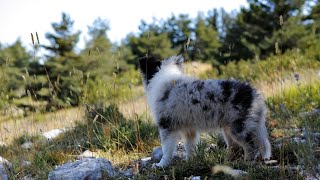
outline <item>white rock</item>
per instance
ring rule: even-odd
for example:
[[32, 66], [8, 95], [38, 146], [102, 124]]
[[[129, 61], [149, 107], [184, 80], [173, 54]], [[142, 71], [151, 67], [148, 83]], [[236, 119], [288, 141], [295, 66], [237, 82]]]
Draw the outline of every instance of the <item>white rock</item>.
[[29, 161], [22, 161], [21, 166], [24, 167], [32, 165], [31, 164], [31, 162]]
[[54, 129], [43, 133], [42, 135], [49, 141], [57, 137], [61, 134], [67, 130], [65, 129]]
[[193, 176], [192, 175], [191, 180], [201, 180], [201, 176]]
[[22, 144], [21, 147], [23, 149], [28, 149], [29, 150], [33, 147], [33, 143], [31, 142], [26, 142]]
[[6, 167], [3, 167], [5, 166], [0, 164], [0, 180], [8, 180], [7, 169]]
[[10, 167], [8, 168], [12, 168], [12, 164], [6, 159], [0, 156], [0, 165], [4, 165]]
[[141, 166], [144, 167], [150, 162], [151, 162], [152, 158], [150, 157], [144, 157], [146, 158], [142, 158], [141, 161]]
[[48, 176], [48, 180], [65, 180], [86, 179], [100, 179], [108, 177], [114, 177], [116, 174], [111, 163], [107, 159], [103, 158], [85, 158], [71, 163], [67, 163], [60, 166], [55, 169], [54, 171], [50, 172]]
[[90, 158], [95, 157], [95, 154], [89, 150], [85, 150], [83, 153], [78, 156], [78, 159], [86, 158]]
[[33, 180], [35, 178], [33, 178], [29, 175], [25, 176], [20, 180]]
[[1, 141], [0, 142], [0, 147], [6, 147], [7, 146], [5, 142]]

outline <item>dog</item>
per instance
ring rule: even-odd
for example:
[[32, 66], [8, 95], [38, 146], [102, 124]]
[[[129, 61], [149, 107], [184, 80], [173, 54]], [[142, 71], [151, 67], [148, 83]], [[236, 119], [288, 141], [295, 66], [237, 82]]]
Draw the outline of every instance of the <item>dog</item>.
[[174, 56], [161, 61], [151, 56], [139, 59], [139, 66], [142, 76], [147, 102], [149, 106], [154, 120], [159, 130], [163, 154], [160, 162], [155, 164], [156, 167], [164, 167], [169, 165], [176, 147], [177, 140], [180, 134], [183, 137], [186, 151], [187, 157], [191, 156], [194, 150], [194, 146], [200, 141], [199, 133], [202, 131], [213, 131], [222, 133], [228, 149], [232, 149], [236, 146], [242, 147], [244, 151], [244, 160], [254, 160], [259, 152], [264, 160], [268, 160], [271, 156], [271, 148], [265, 123], [266, 107], [262, 95], [255, 89], [247, 83], [242, 82], [235, 80], [200, 80], [183, 73], [183, 66], [184, 58], [181, 56]]

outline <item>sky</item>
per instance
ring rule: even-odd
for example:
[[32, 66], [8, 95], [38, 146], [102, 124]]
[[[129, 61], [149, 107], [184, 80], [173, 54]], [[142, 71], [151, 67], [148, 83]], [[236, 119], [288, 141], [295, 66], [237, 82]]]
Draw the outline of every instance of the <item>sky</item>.
[[7, 45], [11, 44], [20, 38], [25, 46], [31, 46], [31, 37], [30, 33], [38, 33], [41, 44], [49, 44], [45, 37], [45, 33], [49, 32], [53, 32], [51, 25], [52, 22], [60, 22], [62, 12], [69, 14], [74, 22], [74, 30], [81, 30], [80, 40], [78, 47], [84, 47], [85, 40], [89, 38], [87, 34], [88, 25], [92, 25], [93, 21], [99, 17], [103, 19], [107, 19], [109, 22], [110, 30], [106, 33], [112, 42], [119, 42], [123, 39], [131, 32], [138, 32], [138, 27], [142, 19], [150, 23], [154, 17], [158, 19], [166, 19], [172, 15], [187, 14], [191, 17], [196, 17], [199, 11], [206, 13], [214, 8], [219, 8], [223, 7], [227, 12], [234, 10], [239, 10], [241, 6], [246, 6], [246, 0], [92, 0], [88, 1], [80, 0], [0, 0], [0, 43]]

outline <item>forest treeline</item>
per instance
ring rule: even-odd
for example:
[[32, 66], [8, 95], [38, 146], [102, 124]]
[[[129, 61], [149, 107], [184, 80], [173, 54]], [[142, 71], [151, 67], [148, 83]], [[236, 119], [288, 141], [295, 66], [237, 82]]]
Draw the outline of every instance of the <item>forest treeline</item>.
[[137, 65], [137, 59], [146, 56], [154, 56], [160, 59], [173, 55], [182, 54], [188, 60], [195, 60], [211, 63], [218, 73], [223, 73], [220, 67], [225, 65], [232, 61], [251, 60], [263, 61], [270, 56], [285, 53], [289, 50], [296, 49], [320, 62], [320, 4], [318, 0], [273, 0], [269, 1], [259, 0], [248, 0], [248, 7], [242, 7], [239, 12], [232, 12], [228, 13], [222, 9], [213, 9], [207, 13], [202, 12], [195, 18], [191, 18], [187, 14], [173, 15], [167, 19], [155, 19], [151, 24], [141, 20], [138, 33], [130, 34], [119, 44], [112, 43], [106, 34], [110, 28], [107, 19], [98, 18], [87, 28], [90, 38], [86, 43], [84, 48], [79, 51], [75, 51], [81, 31], [73, 29], [74, 20], [66, 13], [62, 14], [61, 20], [52, 23], [52, 31], [45, 34], [49, 45], [41, 44], [37, 34], [32, 34], [33, 51], [28, 52], [20, 40], [10, 45], [0, 44], [0, 109], [5, 109], [12, 105], [30, 110], [37, 110], [41, 106], [43, 111], [49, 111], [70, 106], [76, 106], [85, 101], [95, 101], [104, 99], [113, 99], [117, 93], [114, 86], [120, 84], [133, 85], [139, 83], [135, 69]]

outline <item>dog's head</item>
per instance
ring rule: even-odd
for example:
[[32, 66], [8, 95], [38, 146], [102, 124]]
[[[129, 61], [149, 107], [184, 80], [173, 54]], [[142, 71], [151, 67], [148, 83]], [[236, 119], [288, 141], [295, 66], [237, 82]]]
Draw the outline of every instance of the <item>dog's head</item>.
[[179, 73], [182, 72], [182, 68], [183, 62], [184, 60], [182, 56], [174, 56], [164, 60], [161, 62], [160, 60], [153, 56], [148, 56], [139, 59], [139, 64], [140, 70], [142, 74], [143, 78], [145, 84], [148, 85], [150, 81], [156, 73], [163, 69], [173, 69], [179, 71]]

